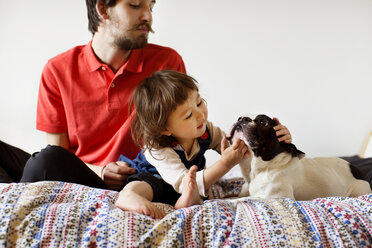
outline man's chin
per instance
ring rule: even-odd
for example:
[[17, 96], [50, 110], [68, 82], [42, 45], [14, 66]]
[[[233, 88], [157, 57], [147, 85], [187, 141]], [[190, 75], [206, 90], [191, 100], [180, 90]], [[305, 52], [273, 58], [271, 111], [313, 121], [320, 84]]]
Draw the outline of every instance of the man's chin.
[[148, 39], [147, 38], [139, 42], [137, 42], [135, 43], [133, 49], [141, 49], [146, 47], [148, 43]]
[[148, 42], [148, 38], [146, 37], [139, 37], [136, 41], [126, 40], [122, 40], [117, 42], [117, 47], [121, 48], [119, 49], [128, 50], [141, 49], [147, 46]]

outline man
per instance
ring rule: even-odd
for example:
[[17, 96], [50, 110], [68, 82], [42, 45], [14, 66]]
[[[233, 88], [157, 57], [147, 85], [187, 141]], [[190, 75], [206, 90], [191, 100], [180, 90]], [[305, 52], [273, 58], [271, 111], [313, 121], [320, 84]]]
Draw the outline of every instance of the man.
[[131, 117], [129, 113], [128, 102], [132, 92], [139, 82], [157, 70], [170, 69], [185, 72], [185, 67], [181, 57], [172, 49], [151, 44], [147, 44], [149, 32], [152, 32], [152, 10], [155, 4], [155, 0], [86, 0], [89, 23], [89, 29], [93, 34], [92, 40], [86, 45], [73, 48], [49, 60], [43, 71], [40, 84], [37, 114], [37, 129], [46, 132], [47, 141], [50, 146], [31, 156], [26, 165], [21, 182], [29, 182], [45, 180], [58, 180], [84, 184], [90, 186], [119, 190], [123, 187], [127, 177], [136, 171], [123, 162], [116, 162], [121, 153], [133, 159], [140, 150], [135, 146], [132, 140], [130, 130]]

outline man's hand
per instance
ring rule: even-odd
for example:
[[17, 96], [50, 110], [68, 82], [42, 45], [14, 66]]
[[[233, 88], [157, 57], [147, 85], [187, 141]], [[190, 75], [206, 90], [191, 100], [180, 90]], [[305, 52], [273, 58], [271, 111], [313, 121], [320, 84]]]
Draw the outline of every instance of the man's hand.
[[112, 162], [106, 165], [103, 169], [102, 174], [102, 178], [108, 188], [112, 190], [116, 190], [118, 191], [122, 189], [126, 181], [129, 176], [136, 173], [136, 169], [132, 168], [126, 163], [122, 161], [117, 161], [119, 162]]

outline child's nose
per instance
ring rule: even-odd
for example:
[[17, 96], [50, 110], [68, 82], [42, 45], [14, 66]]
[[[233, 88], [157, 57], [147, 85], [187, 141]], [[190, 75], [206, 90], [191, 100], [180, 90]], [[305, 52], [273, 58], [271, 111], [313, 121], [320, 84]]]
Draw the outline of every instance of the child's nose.
[[199, 121], [200, 120], [204, 120], [205, 116], [204, 112], [200, 111], [198, 111], [197, 116], [197, 120]]

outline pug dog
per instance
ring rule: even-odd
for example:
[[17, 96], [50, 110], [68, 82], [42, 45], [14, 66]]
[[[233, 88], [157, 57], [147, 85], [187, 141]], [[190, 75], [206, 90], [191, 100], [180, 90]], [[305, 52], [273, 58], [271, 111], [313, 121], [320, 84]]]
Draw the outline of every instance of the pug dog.
[[371, 188], [367, 181], [361, 180], [362, 176], [358, 174], [358, 170], [346, 161], [336, 157], [307, 158], [303, 152], [297, 149], [294, 144], [288, 144], [284, 142], [279, 142], [273, 127], [278, 124], [273, 119], [265, 115], [257, 115], [254, 120], [248, 117], [240, 117], [237, 122], [233, 125], [229, 139], [233, 141], [236, 139], [242, 139], [247, 145], [253, 153], [252, 158], [244, 161], [240, 164], [241, 171], [246, 182], [243, 187], [239, 196], [249, 196], [264, 198], [276, 198], [285, 197], [297, 200], [310, 200], [316, 198], [334, 196], [349, 196], [354, 197], [371, 193]]

